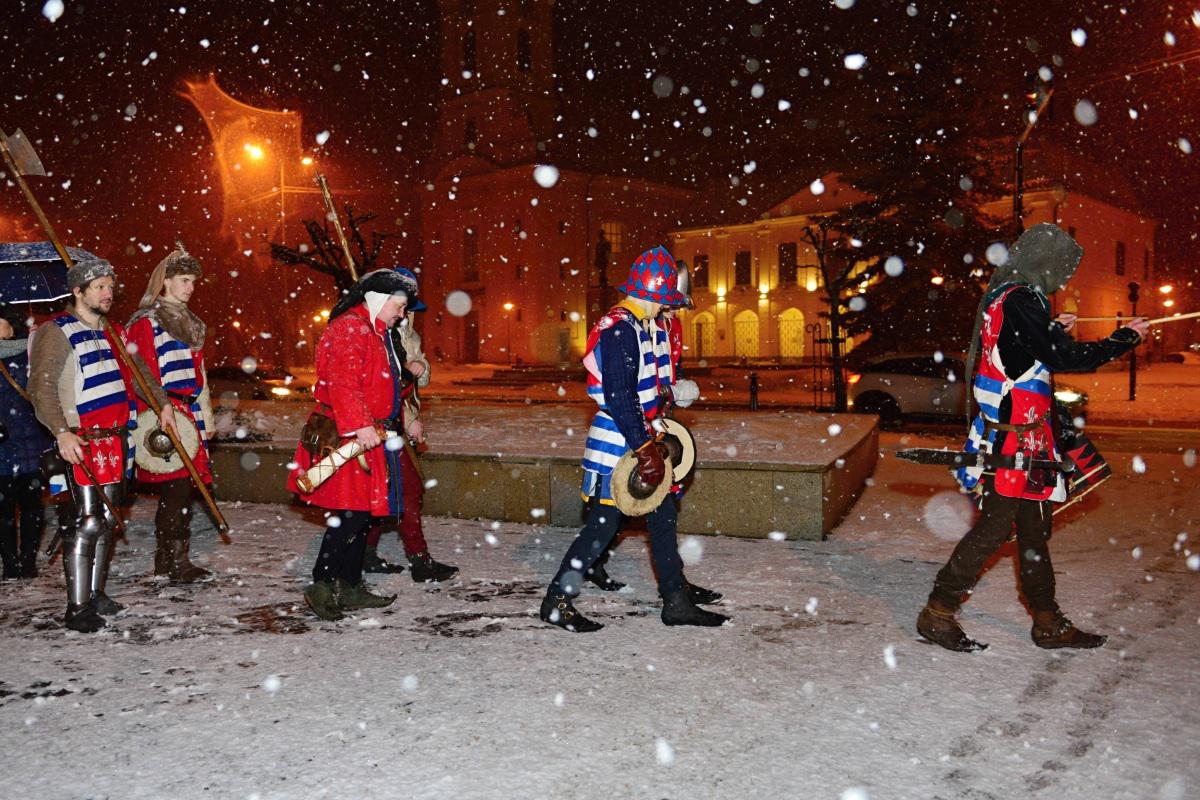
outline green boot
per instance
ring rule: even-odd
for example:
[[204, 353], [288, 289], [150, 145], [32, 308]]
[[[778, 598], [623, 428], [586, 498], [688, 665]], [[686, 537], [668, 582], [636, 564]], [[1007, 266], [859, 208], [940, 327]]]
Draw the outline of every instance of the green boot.
[[304, 590], [304, 597], [307, 604], [310, 608], [319, 618], [329, 621], [336, 621], [344, 618], [338, 603], [334, 583], [327, 581], [319, 581], [311, 584]]
[[385, 596], [375, 594], [369, 591], [366, 584], [362, 582], [355, 586], [339, 578], [336, 583], [336, 596], [339, 607], [346, 610], [352, 610], [366, 608], [380, 608], [390, 606], [394, 601], [397, 595]]

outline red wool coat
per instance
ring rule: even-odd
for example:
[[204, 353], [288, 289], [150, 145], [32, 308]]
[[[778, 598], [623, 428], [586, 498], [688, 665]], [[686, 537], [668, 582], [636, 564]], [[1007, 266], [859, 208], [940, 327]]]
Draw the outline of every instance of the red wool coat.
[[[384, 341], [387, 331], [381, 323], [371, 323], [365, 304], [360, 304], [330, 322], [318, 345], [316, 358], [317, 382], [313, 395], [318, 408], [330, 409], [343, 444], [359, 429], [391, 416], [394, 396], [394, 380]], [[367, 511], [378, 516], [388, 516], [388, 473], [383, 446], [374, 447], [365, 454], [371, 474], [364, 473], [356, 458], [343, 466], [310, 494], [302, 494], [296, 484], [296, 477], [308, 469], [313, 461], [301, 445], [293, 458], [296, 465], [289, 478], [288, 488], [306, 502], [325, 509]]]

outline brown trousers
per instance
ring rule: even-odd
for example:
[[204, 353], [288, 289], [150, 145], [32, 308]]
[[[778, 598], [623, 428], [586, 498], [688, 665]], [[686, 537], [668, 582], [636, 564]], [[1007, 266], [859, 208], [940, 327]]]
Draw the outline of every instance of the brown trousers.
[[1020, 588], [1032, 612], [1055, 610], [1055, 580], [1048, 547], [1051, 530], [1052, 509], [1049, 502], [1007, 497], [996, 494], [991, 475], [983, 478], [984, 492], [981, 515], [973, 528], [966, 533], [955, 548], [948, 562], [938, 573], [929, 600], [950, 609], [959, 608], [975, 585], [986, 564], [1000, 547], [1012, 537], [1015, 526], [1016, 532]]

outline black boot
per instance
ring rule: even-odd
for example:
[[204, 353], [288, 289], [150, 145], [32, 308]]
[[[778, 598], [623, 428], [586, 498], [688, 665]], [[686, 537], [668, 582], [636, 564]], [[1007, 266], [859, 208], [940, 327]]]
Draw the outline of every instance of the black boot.
[[124, 610], [125, 606], [117, 602], [101, 590], [92, 597], [91, 604], [97, 613], [104, 616], [112, 616]]
[[95, 633], [108, 624], [96, 611], [90, 603], [79, 606], [69, 603], [65, 616], [65, 626], [69, 629], [84, 633]]
[[700, 608], [690, 598], [686, 589], [680, 589], [668, 593], [664, 596], [661, 617], [664, 624], [671, 626], [683, 625], [709, 627], [718, 627], [728, 621], [729, 617]]
[[955, 617], [955, 610], [945, 607], [931, 599], [919, 614], [916, 626], [920, 635], [929, 641], [951, 651], [960, 652], [973, 652], [985, 650], [988, 645], [968, 637]]
[[403, 572], [404, 568], [402, 565], [390, 562], [383, 558], [379, 555], [376, 547], [368, 546], [364, 554], [363, 569], [364, 572], [379, 574], [397, 574]]
[[596, 622], [585, 617], [576, 610], [567, 595], [547, 593], [541, 604], [539, 617], [545, 622], [571, 632], [584, 633], [597, 631], [604, 627], [602, 623]]
[[595, 564], [585, 575], [586, 580], [602, 590], [608, 592], [613, 592], [618, 591], [626, 586], [626, 584], [615, 580], [610, 577], [607, 572], [604, 563], [601, 561]]
[[185, 536], [171, 542], [171, 566], [169, 572], [169, 576], [172, 582], [187, 584], [198, 582], [211, 576], [211, 572], [191, 562], [189, 553], [190, 547], [190, 536]]
[[715, 591], [698, 586], [689, 582], [686, 586], [687, 595], [693, 603], [699, 605], [716, 603], [723, 598], [723, 594]]
[[1096, 648], [1106, 644], [1107, 636], [1080, 631], [1057, 608], [1049, 611], [1034, 611], [1034, 622], [1031, 632], [1032, 639], [1038, 647], [1049, 649], [1067, 648], [1084, 649]]
[[418, 583], [431, 582], [439, 582], [451, 578], [460, 570], [456, 567], [440, 563], [434, 560], [427, 551], [410, 557], [410, 569], [413, 580]]

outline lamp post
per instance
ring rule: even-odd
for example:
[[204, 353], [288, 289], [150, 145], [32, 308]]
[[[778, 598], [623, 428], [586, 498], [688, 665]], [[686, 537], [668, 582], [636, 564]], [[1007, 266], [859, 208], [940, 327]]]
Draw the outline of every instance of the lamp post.
[[510, 365], [513, 363], [513, 359], [511, 347], [511, 323], [512, 313], [515, 305], [511, 302], [507, 302], [502, 305], [506, 312], [506, 346], [507, 360]]
[[1014, 186], [1013, 205], [1014, 225], [1017, 237], [1024, 231], [1023, 218], [1023, 188], [1024, 170], [1023, 159], [1025, 143], [1031, 134], [1036, 123], [1047, 107], [1053, 94], [1053, 88], [1049, 86], [1048, 80], [1039, 74], [1030, 76], [1035, 85], [1026, 97], [1030, 104], [1025, 109], [1025, 128], [1016, 141], [1014, 168]]
[[[1129, 390], [1128, 400], [1133, 402], [1136, 398], [1136, 380], [1137, 358], [1137, 349], [1135, 348], [1131, 350], [1130, 361]], [[1139, 297], [1139, 283], [1135, 281], [1131, 281], [1128, 285], [1129, 292], [1128, 297], [1131, 302], [1131, 319], [1137, 318], [1137, 304]]]

